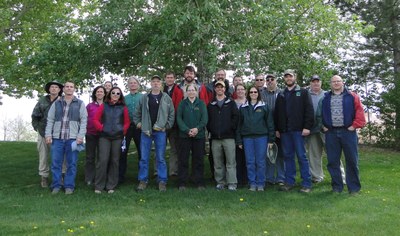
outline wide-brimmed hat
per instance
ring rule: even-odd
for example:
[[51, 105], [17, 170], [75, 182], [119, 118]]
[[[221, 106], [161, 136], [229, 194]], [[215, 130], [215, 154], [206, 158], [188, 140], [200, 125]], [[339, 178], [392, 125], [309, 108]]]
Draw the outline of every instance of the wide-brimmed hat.
[[61, 96], [63, 91], [62, 92], [63, 88], [63, 84], [62, 84], [57, 81], [50, 81], [52, 82], [48, 82], [45, 86], [45, 90], [49, 95], [50, 91], [49, 90], [51, 85], [57, 85], [60, 89], [59, 95]]

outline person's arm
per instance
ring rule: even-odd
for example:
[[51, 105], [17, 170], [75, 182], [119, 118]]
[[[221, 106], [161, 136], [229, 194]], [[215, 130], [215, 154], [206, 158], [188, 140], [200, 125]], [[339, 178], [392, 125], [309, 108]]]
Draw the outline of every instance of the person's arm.
[[96, 130], [100, 132], [103, 130], [102, 117], [104, 109], [104, 103], [102, 104], [98, 107], [95, 115], [94, 116], [93, 120], [93, 124]]
[[123, 113], [124, 119], [124, 123], [123, 132], [124, 136], [125, 136], [130, 126], [131, 121], [130, 121], [128, 108], [125, 105], [124, 108], [124, 115]]
[[78, 132], [77, 138], [76, 140], [77, 144], [79, 144], [83, 143], [84, 138], [86, 134], [87, 126], [88, 113], [87, 112], [86, 107], [83, 101], [81, 103], [79, 114], [80, 112], [79, 134]]
[[47, 119], [47, 123], [45, 133], [46, 143], [48, 144], [52, 143], [52, 134], [55, 118], [55, 104], [57, 103], [53, 103], [50, 108], [48, 112]]

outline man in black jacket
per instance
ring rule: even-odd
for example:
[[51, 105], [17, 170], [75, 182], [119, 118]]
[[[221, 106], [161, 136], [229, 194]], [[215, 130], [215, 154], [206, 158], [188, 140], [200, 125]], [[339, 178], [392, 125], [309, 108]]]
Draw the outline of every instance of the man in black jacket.
[[[212, 151], [214, 163], [214, 174], [217, 184], [216, 188], [220, 190], [224, 189], [227, 184], [229, 190], [236, 190], [237, 185], [236, 168], [235, 143], [235, 131], [238, 120], [238, 110], [235, 102], [226, 97], [225, 93], [226, 87], [224, 81], [218, 81], [214, 84], [215, 98], [208, 106], [208, 118], [207, 130], [211, 133], [212, 143]], [[225, 165], [224, 156], [226, 157], [226, 163]]]
[[295, 157], [295, 153], [298, 159], [302, 181], [300, 192], [307, 193], [311, 191], [311, 177], [309, 167], [309, 163], [306, 154], [304, 137], [309, 135], [314, 122], [314, 112], [311, 97], [308, 91], [296, 84], [296, 75], [293, 70], [286, 70], [284, 73], [284, 80], [287, 87], [277, 95], [274, 115], [275, 121], [276, 136], [281, 138], [281, 142], [283, 150], [283, 154], [285, 163], [285, 185], [280, 188], [281, 191], [290, 191], [295, 185], [296, 168]]

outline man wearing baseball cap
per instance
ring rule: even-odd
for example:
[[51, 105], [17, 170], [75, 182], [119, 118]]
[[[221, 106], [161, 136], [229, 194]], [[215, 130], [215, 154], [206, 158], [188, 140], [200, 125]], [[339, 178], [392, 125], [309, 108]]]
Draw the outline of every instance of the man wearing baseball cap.
[[140, 99], [133, 116], [133, 121], [138, 129], [141, 129], [141, 141], [140, 145], [141, 153], [141, 158], [139, 162], [139, 172], [138, 176], [139, 184], [137, 188], [138, 191], [142, 191], [146, 189], [148, 182], [149, 162], [152, 143], [154, 140], [155, 148], [155, 156], [157, 164], [158, 182], [159, 192], [166, 192], [167, 176], [167, 168], [165, 159], [166, 143], [166, 130], [171, 129], [173, 126], [175, 119], [175, 109], [171, 97], [166, 93], [161, 91], [162, 87], [161, 77], [157, 75], [151, 76], [151, 91]]
[[41, 177], [41, 187], [46, 188], [48, 187], [49, 165], [49, 155], [50, 145], [46, 144], [45, 135], [45, 130], [47, 122], [47, 117], [50, 107], [55, 100], [57, 100], [62, 93], [63, 85], [56, 81], [50, 81], [45, 86], [45, 90], [47, 93], [47, 95], [40, 97], [37, 103], [34, 108], [31, 116], [32, 120], [32, 125], [35, 131], [39, 132], [38, 133], [37, 149], [39, 154], [39, 165], [38, 170]]

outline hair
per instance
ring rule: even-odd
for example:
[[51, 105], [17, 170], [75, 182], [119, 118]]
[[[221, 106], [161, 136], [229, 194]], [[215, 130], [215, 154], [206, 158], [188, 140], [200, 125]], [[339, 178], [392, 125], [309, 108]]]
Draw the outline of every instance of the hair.
[[174, 72], [170, 71], [166, 73], [165, 76], [165, 77], [169, 75], [172, 75], [175, 79], [176, 76]]
[[223, 71], [226, 76], [226, 71], [224, 69], [220, 68], [219, 68], [214, 72], [216, 73], [220, 71]]
[[261, 101], [261, 95], [259, 89], [258, 89], [253, 85], [251, 86], [247, 89], [247, 93], [246, 97], [249, 102], [251, 101], [250, 92], [251, 89], [254, 88], [256, 89], [258, 93], [256, 94], [258, 94], [257, 98], [257, 102]]
[[241, 86], [246, 90], [246, 88], [244, 84], [237, 84], [235, 87], [235, 91], [237, 91], [237, 89], [240, 85]]
[[120, 93], [120, 95], [119, 99], [117, 103], [119, 103], [125, 105], [124, 95], [123, 95], [122, 91], [119, 87], [115, 86], [116, 87], [112, 87], [110, 91], [107, 95], [106, 98], [107, 98], [106, 101], [110, 101], [111, 99], [111, 95], [113, 90], [118, 89]]
[[138, 78], [134, 76], [130, 76], [129, 78], [128, 76], [128, 81], [127, 81], [129, 84], [129, 81], [134, 80], [138, 83], [139, 87], [139, 91], [142, 87], [141, 84]]
[[105, 81], [103, 85], [103, 86], [108, 83], [110, 83], [112, 87], [114, 87], [111, 81]]
[[192, 66], [189, 65], [184, 68], [184, 72], [187, 71], [193, 72], [196, 73], [195, 68]]
[[96, 87], [95, 88], [92, 93], [91, 98], [93, 102], [97, 100], [96, 95], [97, 90], [102, 89], [103, 89], [105, 95], [107, 94], [106, 90], [104, 86], [101, 85]]
[[196, 85], [192, 84], [191, 83], [188, 87], [187, 85], [185, 91], [187, 92], [189, 87], [193, 87], [196, 91], [197, 93], [198, 91], [198, 87]]

